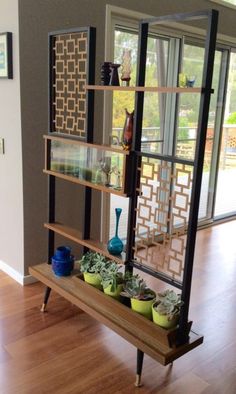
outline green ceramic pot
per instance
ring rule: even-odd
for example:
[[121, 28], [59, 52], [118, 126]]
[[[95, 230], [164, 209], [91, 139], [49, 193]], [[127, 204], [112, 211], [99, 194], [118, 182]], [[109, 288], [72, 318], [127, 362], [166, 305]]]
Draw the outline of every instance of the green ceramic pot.
[[135, 298], [131, 298], [131, 309], [140, 314], [141, 314], [150, 320], [152, 320], [152, 304], [154, 303], [155, 299], [155, 298], [151, 300], [140, 300]]
[[101, 278], [100, 274], [98, 274], [85, 272], [83, 273], [84, 279], [84, 281], [97, 288], [101, 290], [102, 288], [101, 282]]
[[168, 320], [167, 315], [162, 315], [154, 309], [155, 304], [152, 305], [152, 310], [153, 322], [162, 327], [168, 329], [175, 328], [173, 327], [177, 326], [179, 317], [178, 315], [173, 318], [174, 319]]
[[116, 299], [119, 299], [121, 291], [123, 290], [123, 284], [118, 284], [116, 289], [115, 291], [111, 291], [111, 287], [113, 286], [109, 285], [108, 287], [104, 288], [103, 289], [105, 294], [106, 294]]

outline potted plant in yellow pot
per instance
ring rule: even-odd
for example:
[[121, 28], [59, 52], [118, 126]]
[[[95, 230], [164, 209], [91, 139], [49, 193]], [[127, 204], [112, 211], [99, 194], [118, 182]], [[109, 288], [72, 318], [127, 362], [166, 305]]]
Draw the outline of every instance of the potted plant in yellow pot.
[[167, 290], [157, 294], [157, 298], [155, 302], [152, 306], [153, 320], [156, 324], [162, 327], [167, 329], [174, 328], [178, 323], [180, 312], [181, 306], [183, 305], [183, 301], [181, 301], [181, 295], [176, 293], [172, 290]]
[[102, 255], [101, 254], [89, 251], [84, 255], [80, 261], [80, 271], [83, 273], [84, 279], [86, 282], [99, 289], [102, 289], [101, 281], [102, 279], [100, 273], [103, 267], [105, 266], [106, 262], [106, 258]]
[[138, 275], [133, 275], [129, 276], [125, 279], [124, 290], [121, 294], [131, 299], [131, 307], [134, 311], [139, 313], [146, 317], [150, 320], [152, 319], [152, 305], [155, 299], [156, 295], [154, 291], [147, 287], [146, 282]]
[[102, 282], [101, 283], [103, 287], [104, 293], [114, 298], [119, 299], [121, 291], [123, 290], [124, 277], [122, 272], [119, 272], [120, 267], [116, 262], [112, 261], [107, 261], [107, 263], [105, 264], [101, 270], [100, 274], [102, 278]]

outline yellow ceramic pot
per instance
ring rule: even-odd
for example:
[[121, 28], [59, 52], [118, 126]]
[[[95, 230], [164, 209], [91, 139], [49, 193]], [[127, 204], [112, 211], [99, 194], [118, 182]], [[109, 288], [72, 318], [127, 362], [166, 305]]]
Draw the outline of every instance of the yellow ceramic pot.
[[83, 274], [85, 282], [86, 282], [95, 287], [101, 290], [102, 288], [101, 282], [101, 278], [100, 274], [99, 274], [84, 272]]
[[109, 285], [108, 287], [104, 288], [103, 289], [105, 294], [106, 294], [116, 299], [119, 299], [121, 291], [123, 290], [123, 284], [118, 284], [116, 289], [115, 291], [111, 291], [111, 287], [113, 286]]
[[154, 303], [155, 299], [155, 298], [151, 300], [140, 300], [135, 298], [131, 298], [131, 309], [140, 314], [141, 314], [150, 320], [152, 320], [152, 304]]
[[153, 322], [162, 327], [168, 329], [175, 328], [173, 327], [177, 326], [179, 317], [178, 315], [174, 316], [174, 318], [170, 320], [169, 321], [167, 315], [162, 315], [157, 312], [154, 307], [154, 303], [152, 306], [152, 310]]

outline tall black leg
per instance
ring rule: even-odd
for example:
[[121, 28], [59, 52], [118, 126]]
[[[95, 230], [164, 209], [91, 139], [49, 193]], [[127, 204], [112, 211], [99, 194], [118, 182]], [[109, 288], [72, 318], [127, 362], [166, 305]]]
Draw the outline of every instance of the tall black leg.
[[46, 307], [48, 300], [51, 290], [51, 288], [49, 287], [47, 287], [45, 293], [44, 300], [41, 308], [41, 312], [45, 312], [46, 308]]
[[136, 375], [136, 379], [135, 386], [137, 387], [141, 387], [141, 377], [143, 364], [144, 352], [140, 351], [142, 350], [137, 349], [137, 364]]

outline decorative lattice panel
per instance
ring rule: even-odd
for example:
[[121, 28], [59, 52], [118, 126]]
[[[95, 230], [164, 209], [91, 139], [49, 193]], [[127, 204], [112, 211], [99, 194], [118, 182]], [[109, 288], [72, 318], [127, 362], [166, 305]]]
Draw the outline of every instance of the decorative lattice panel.
[[53, 53], [54, 63], [52, 71], [53, 77], [52, 111], [51, 130], [53, 132], [68, 134], [77, 136], [84, 139], [86, 135], [86, 94], [84, 88], [86, 81], [88, 36], [87, 32], [77, 32], [75, 33], [68, 33], [54, 36], [54, 44], [52, 49]]
[[174, 164], [164, 161], [142, 157], [141, 172], [140, 186], [138, 190], [139, 194], [137, 209], [137, 215], [135, 231], [135, 239], [134, 256], [140, 264], [146, 265], [159, 272], [161, 272], [173, 279], [181, 281], [183, 273], [186, 243], [186, 230], [188, 225], [189, 209], [190, 204], [193, 172], [192, 167], [180, 164]]

